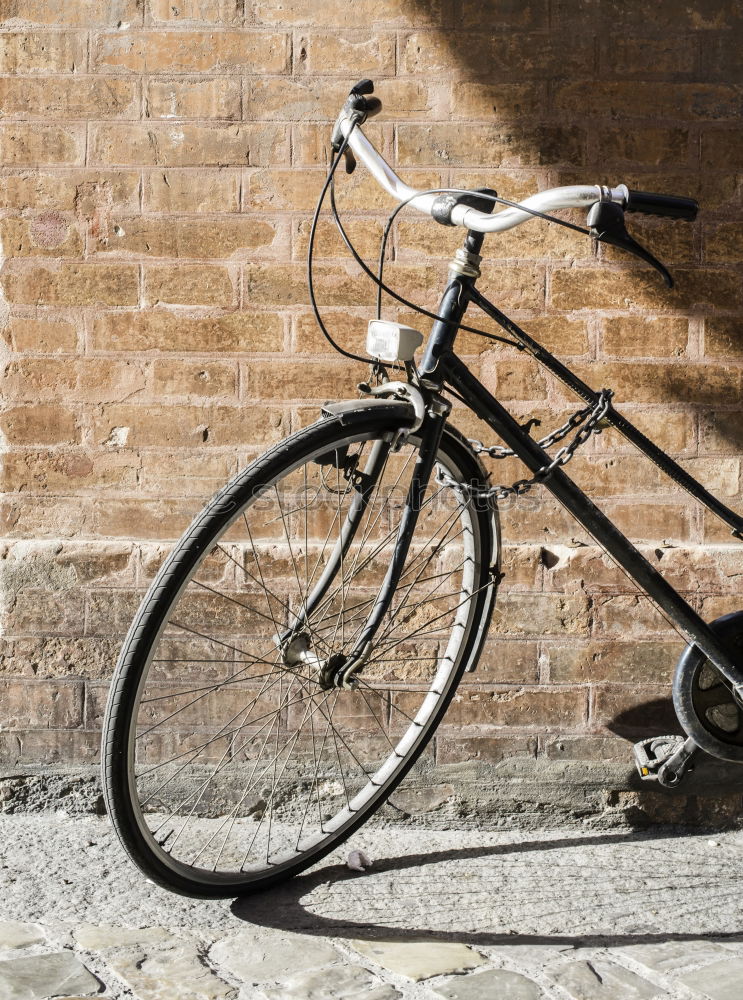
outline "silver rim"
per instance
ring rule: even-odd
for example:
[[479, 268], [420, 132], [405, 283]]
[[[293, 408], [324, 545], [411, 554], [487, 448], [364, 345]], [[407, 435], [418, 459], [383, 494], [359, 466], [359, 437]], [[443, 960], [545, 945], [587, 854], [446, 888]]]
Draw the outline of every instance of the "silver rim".
[[[260, 497], [237, 512], [212, 541], [172, 603], [143, 671], [135, 703], [129, 743], [129, 787], [136, 820], [151, 850], [171, 871], [206, 884], [258, 880], [305, 862], [341, 838], [362, 812], [369, 814], [438, 719], [438, 708], [452, 686], [470, 629], [480, 573], [478, 524], [463, 494], [432, 482], [398, 590], [355, 691], [321, 690], [317, 671], [308, 665], [288, 667], [274, 637], [294, 622], [323, 571], [356, 491], [341, 468], [311, 461], [328, 450], [327, 444], [300, 458], [267, 484]], [[363, 626], [392, 551], [399, 514], [417, 449], [409, 444], [388, 458], [352, 545], [340, 560], [336, 578], [304, 624], [312, 649], [323, 655], [347, 649]], [[371, 434], [357, 435], [332, 444], [359, 458], [357, 468], [363, 469], [372, 449]], [[441, 470], [456, 478], [459, 471], [441, 454]]]

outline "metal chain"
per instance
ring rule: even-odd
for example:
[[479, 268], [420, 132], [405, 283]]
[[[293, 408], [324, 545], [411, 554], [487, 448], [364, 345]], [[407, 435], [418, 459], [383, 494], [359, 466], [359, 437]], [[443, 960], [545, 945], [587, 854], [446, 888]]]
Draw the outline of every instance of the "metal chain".
[[[613, 390], [602, 389], [594, 406], [586, 408], [572, 415], [566, 423], [538, 442], [541, 447], [545, 448], [567, 436], [571, 429], [578, 428], [572, 440], [558, 451], [550, 463], [538, 469], [530, 479], [519, 480], [510, 486], [477, 487], [460, 482], [448, 476], [440, 470], [437, 476], [437, 482], [443, 485], [465, 490], [472, 495], [484, 499], [504, 499], [513, 495], [524, 495], [536, 485], [544, 482], [556, 468], [566, 465], [580, 446], [588, 440], [592, 435], [601, 433], [603, 428], [599, 426], [610, 408]], [[487, 453], [492, 458], [503, 458], [516, 455], [514, 451], [496, 446], [485, 446], [473, 438], [470, 442], [477, 454]]]

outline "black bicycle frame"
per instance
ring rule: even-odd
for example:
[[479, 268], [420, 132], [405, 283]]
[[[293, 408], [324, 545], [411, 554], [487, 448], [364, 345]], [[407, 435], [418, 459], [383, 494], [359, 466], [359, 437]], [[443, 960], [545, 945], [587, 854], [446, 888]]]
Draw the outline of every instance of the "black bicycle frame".
[[[453, 350], [458, 328], [471, 301], [499, 324], [521, 347], [588, 404], [596, 405], [599, 395], [475, 289], [476, 274], [453, 274], [445, 290], [437, 313], [443, 318], [434, 322], [421, 364], [421, 386], [437, 392], [448, 386], [458, 393], [477, 415], [489, 425], [533, 474], [550, 463], [551, 458], [502, 405], [476, 378]], [[555, 468], [543, 484], [616, 562], [628, 573], [638, 586], [676, 625], [689, 641], [699, 647], [729, 683], [735, 687], [743, 684], [743, 672], [705, 622], [612, 522], [560, 468]], [[604, 421], [618, 431], [666, 474], [730, 527], [735, 538], [742, 538], [743, 519], [714, 497], [695, 479], [610, 405]], [[477, 254], [482, 237], [469, 233], [464, 248]]]

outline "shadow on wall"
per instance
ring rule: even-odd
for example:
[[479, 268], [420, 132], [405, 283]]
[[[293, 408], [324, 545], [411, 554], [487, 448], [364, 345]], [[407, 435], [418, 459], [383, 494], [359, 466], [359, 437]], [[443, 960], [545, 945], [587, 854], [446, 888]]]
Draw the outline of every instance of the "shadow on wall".
[[[414, 0], [405, 0], [406, 10], [420, 26], [402, 41], [398, 71], [436, 82], [450, 80], [454, 128], [434, 127], [436, 161], [464, 167], [475, 161], [485, 166], [539, 169], [543, 187], [566, 183], [626, 183], [632, 187], [698, 197], [702, 209], [696, 226], [634, 216], [631, 229], [673, 270], [678, 286], [669, 292], [655, 274], [615, 251], [602, 250], [601, 264], [587, 256], [578, 266], [553, 270], [550, 306], [562, 309], [589, 307], [651, 315], [670, 313], [690, 319], [689, 361], [700, 358], [703, 323], [728, 346], [722, 353], [707, 347], [714, 360], [743, 357], [743, 286], [740, 247], [729, 228], [731, 219], [741, 218], [739, 169], [743, 153], [743, 135], [740, 130], [743, 27], [743, 8], [733, 0], [661, 0], [651, 5], [634, 0]], [[691, 374], [684, 363], [655, 371], [637, 366], [629, 391], [638, 402], [739, 405], [743, 390], [739, 373], [718, 364], [714, 373], [698, 367]], [[727, 419], [713, 418], [713, 439], [738, 450], [743, 440], [743, 416], [736, 412]], [[618, 370], [610, 363], [606, 378], [621, 377], [622, 361]], [[665, 353], [651, 351], [659, 362], [667, 360]]]

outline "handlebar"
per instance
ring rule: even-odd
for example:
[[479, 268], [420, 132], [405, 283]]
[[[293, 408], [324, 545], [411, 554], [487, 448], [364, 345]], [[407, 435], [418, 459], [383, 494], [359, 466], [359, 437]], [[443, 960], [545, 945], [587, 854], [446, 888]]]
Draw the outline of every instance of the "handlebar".
[[[363, 80], [353, 88], [334, 126], [332, 139], [334, 148], [339, 149], [343, 139], [347, 140], [347, 148], [363, 164], [382, 187], [399, 202], [407, 201], [421, 213], [434, 217], [434, 204], [438, 198], [437, 194], [421, 192], [404, 183], [364, 134], [360, 127], [368, 117], [378, 114], [383, 106], [378, 99], [366, 96], [374, 91], [371, 81]], [[546, 212], [564, 208], [589, 208], [598, 202], [611, 202], [630, 212], [638, 212], [691, 221], [697, 216], [698, 204], [692, 199], [631, 190], [624, 183], [614, 188], [597, 185], [573, 185], [545, 190], [523, 200], [520, 204], [533, 211]], [[451, 210], [447, 219], [448, 223], [481, 233], [501, 232], [515, 227], [535, 216], [516, 208], [506, 208], [492, 215], [458, 202]]]

